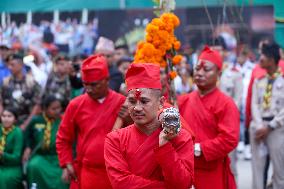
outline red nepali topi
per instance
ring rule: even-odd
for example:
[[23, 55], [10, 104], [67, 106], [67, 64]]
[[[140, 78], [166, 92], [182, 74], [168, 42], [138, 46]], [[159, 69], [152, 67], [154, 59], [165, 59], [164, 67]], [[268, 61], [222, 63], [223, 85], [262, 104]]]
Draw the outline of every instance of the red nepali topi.
[[162, 88], [160, 80], [160, 69], [159, 65], [148, 63], [132, 63], [126, 73], [126, 80], [127, 90], [129, 91], [133, 89], [144, 88], [156, 89], [160, 89], [161, 90]]
[[87, 82], [89, 83], [98, 81], [109, 77], [109, 74], [107, 61], [103, 55], [97, 54], [98, 55], [93, 55], [84, 60], [82, 66], [81, 70], [82, 72], [82, 78], [83, 82]]
[[208, 61], [216, 65], [220, 71], [222, 68], [223, 61], [221, 56], [219, 52], [215, 50], [210, 49], [207, 45], [206, 45], [202, 51], [198, 59], [201, 60], [202, 60]]

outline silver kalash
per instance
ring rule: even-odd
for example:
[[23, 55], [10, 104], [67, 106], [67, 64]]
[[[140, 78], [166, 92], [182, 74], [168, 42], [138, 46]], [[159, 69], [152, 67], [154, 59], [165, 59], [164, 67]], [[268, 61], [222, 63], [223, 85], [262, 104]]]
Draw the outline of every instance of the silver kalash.
[[180, 119], [180, 115], [178, 109], [171, 107], [163, 110], [163, 111], [160, 115], [160, 119], [162, 126], [163, 129], [165, 134], [175, 134], [179, 133], [181, 128]]

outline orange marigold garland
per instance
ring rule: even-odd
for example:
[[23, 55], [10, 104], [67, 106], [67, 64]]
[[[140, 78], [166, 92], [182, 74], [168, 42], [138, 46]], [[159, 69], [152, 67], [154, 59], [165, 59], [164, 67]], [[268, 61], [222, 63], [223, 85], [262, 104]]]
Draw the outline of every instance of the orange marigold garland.
[[180, 63], [182, 59], [182, 55], [175, 55], [172, 60], [173, 64], [176, 65]]
[[134, 58], [134, 63], [150, 63], [159, 64], [161, 67], [166, 68], [166, 72], [168, 73], [168, 82], [171, 87], [170, 91], [170, 99], [169, 99], [172, 104], [176, 104], [176, 95], [173, 80], [177, 75], [174, 66], [180, 64], [182, 57], [181, 55], [177, 55], [176, 51], [180, 49], [181, 44], [175, 36], [174, 33], [175, 28], [180, 25], [180, 20], [175, 14], [170, 12], [166, 12], [161, 15], [157, 18], [152, 19], [152, 20], [146, 27], [146, 32], [145, 41], [142, 41], [137, 44], [137, 49]]
[[179, 18], [175, 14], [171, 13], [164, 13], [158, 18], [154, 18], [146, 27], [146, 33], [145, 42], [139, 42], [137, 46], [137, 50], [134, 59], [134, 63], [153, 63], [158, 64], [162, 67], [166, 67], [165, 60], [165, 55], [170, 53], [172, 58], [176, 53], [175, 51], [180, 48], [180, 42], [176, 38], [174, 34], [174, 30], [180, 23]]
[[170, 78], [173, 79], [177, 76], [177, 72], [175, 71], [171, 71], [169, 74]]

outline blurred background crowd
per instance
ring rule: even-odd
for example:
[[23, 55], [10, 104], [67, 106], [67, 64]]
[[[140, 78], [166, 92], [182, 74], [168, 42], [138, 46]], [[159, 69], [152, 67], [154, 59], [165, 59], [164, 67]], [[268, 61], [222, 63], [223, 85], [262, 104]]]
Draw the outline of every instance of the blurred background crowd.
[[[95, 53], [101, 53], [107, 58], [110, 74], [110, 80], [109, 85], [111, 89], [126, 95], [126, 90], [124, 79], [127, 68], [132, 62], [135, 51], [136, 43], [144, 38], [144, 29], [147, 23], [154, 17], [153, 10], [141, 1], [128, 9], [126, 1], [119, 1], [120, 3], [117, 8], [106, 5], [105, 10], [96, 10], [96, 6], [92, 9], [88, 10], [78, 5], [70, 4], [70, 10], [63, 9], [43, 10], [37, 7], [32, 12], [24, 6], [20, 9], [7, 5], [0, 6], [2, 12], [1, 16], [0, 41], [0, 112], [8, 106], [16, 109], [18, 124], [23, 131], [27, 128], [33, 115], [41, 113], [46, 107], [39, 105], [49, 102], [45, 99], [53, 94], [61, 103], [63, 113], [70, 100], [84, 92], [80, 70], [83, 59]], [[195, 89], [192, 76], [194, 66], [197, 62], [198, 54], [205, 44], [210, 44], [222, 54], [225, 64], [219, 83], [220, 88], [234, 99], [241, 112], [241, 135], [237, 151], [244, 154], [245, 159], [250, 160], [251, 156], [246, 125], [249, 121], [245, 113], [248, 90], [253, 70], [257, 67], [262, 44], [275, 42], [279, 44], [283, 65], [284, 55], [283, 51], [284, 45], [284, 28], [283, 23], [275, 20], [283, 3], [275, 5], [269, 1], [259, 1], [254, 4], [249, 1], [237, 1], [236, 5], [229, 1], [220, 1], [221, 3], [206, 1], [202, 3], [188, 4], [178, 0], [176, 12], [181, 21], [181, 25], [176, 32], [177, 38], [181, 39], [182, 45], [180, 52], [183, 57], [181, 63], [177, 67], [178, 76], [174, 80], [176, 90], [178, 95], [189, 93]], [[76, 5], [81, 10], [75, 10]], [[22, 160], [28, 160], [27, 156]]]

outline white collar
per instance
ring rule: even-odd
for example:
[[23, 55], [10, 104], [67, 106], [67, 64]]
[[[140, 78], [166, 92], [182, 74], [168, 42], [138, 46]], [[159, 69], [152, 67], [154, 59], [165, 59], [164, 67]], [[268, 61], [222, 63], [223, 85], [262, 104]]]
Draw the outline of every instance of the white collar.
[[96, 100], [101, 104], [103, 103], [106, 98], [107, 97], [104, 97]]

